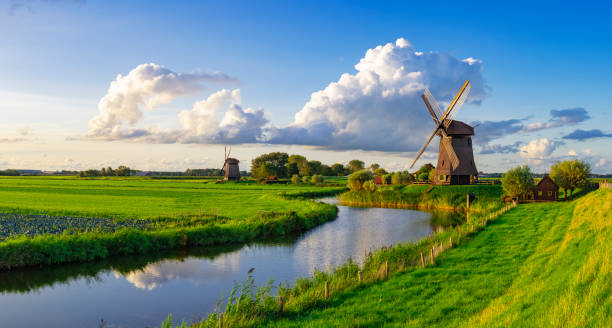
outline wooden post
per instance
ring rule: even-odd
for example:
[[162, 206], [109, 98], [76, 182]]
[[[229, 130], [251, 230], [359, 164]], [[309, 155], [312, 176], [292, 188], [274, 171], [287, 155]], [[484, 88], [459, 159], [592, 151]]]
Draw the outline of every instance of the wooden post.
[[325, 299], [328, 299], [329, 297], [329, 285], [328, 281], [325, 281], [325, 289], [324, 293], [325, 295]]
[[422, 252], [420, 254], [420, 258], [423, 269], [425, 266], [424, 256]]
[[223, 313], [220, 313], [219, 316], [219, 328], [222, 328], [223, 326]]
[[451, 237], [450, 235], [449, 239], [449, 243], [451, 248], [453, 247], [452, 235]]
[[469, 209], [470, 207], [470, 196], [471, 195], [467, 194], [466, 201], [466, 208]]
[[362, 281], [362, 272], [360, 271], [358, 271], [358, 281], [360, 285]]
[[388, 277], [389, 275], [389, 268], [388, 261], [386, 261], [385, 264], [385, 277]]
[[433, 246], [430, 250], [431, 259], [431, 263], [434, 264], [434, 253]]

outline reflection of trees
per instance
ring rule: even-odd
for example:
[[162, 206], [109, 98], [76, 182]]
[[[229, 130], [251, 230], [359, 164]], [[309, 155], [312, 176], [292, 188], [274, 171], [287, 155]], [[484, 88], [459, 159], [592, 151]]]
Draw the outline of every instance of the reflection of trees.
[[462, 224], [466, 222], [466, 214], [461, 212], [449, 211], [432, 211], [431, 214], [430, 224], [433, 230], [438, 230], [439, 228], [443, 228], [454, 227]]
[[234, 246], [213, 247], [185, 250], [161, 252], [155, 254], [127, 256], [109, 258], [94, 262], [56, 265], [43, 268], [25, 268], [9, 271], [0, 271], [0, 293], [27, 293], [58, 284], [66, 284], [74, 280], [85, 279], [92, 282], [100, 281], [103, 274], [112, 270], [126, 276], [132, 272], [142, 270], [152, 263], [173, 259], [180, 261], [190, 257], [213, 259], [220, 254], [231, 252], [239, 249], [243, 245], [232, 245]]

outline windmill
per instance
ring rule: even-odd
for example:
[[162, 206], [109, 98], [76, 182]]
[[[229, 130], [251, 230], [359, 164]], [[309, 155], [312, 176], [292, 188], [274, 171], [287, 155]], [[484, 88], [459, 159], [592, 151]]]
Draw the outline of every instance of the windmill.
[[224, 147], [224, 163], [221, 171], [224, 172], [224, 180], [240, 180], [239, 160], [229, 157], [231, 153], [231, 146], [228, 152], [227, 147]]
[[463, 122], [454, 120], [456, 114], [467, 98], [471, 87], [468, 79], [443, 114], [436, 100], [427, 88], [423, 94], [422, 98], [436, 126], [433, 131], [412, 162], [410, 167], [412, 168], [425, 150], [435, 135], [440, 136], [440, 143], [438, 159], [438, 163], [435, 169], [435, 173], [434, 184], [469, 184], [476, 181], [478, 172], [474, 163], [471, 135], [474, 135], [474, 128]]

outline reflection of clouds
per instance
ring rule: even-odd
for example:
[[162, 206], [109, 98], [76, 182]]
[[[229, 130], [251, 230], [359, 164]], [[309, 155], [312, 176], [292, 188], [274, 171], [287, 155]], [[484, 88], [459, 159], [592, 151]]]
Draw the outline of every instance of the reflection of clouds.
[[389, 246], [404, 241], [416, 241], [430, 234], [432, 230], [429, 224], [430, 213], [418, 211], [377, 208], [353, 208], [340, 206], [340, 211], [336, 220], [312, 231], [299, 241], [295, 247], [294, 259], [301, 272], [312, 273], [315, 267], [319, 269], [327, 269], [345, 263], [348, 257], [358, 262], [363, 261], [365, 250], [374, 250], [384, 246]]
[[166, 282], [177, 279], [190, 280], [196, 282], [203, 280], [215, 280], [223, 277], [238, 270], [240, 264], [241, 252], [236, 250], [235, 252], [223, 254], [211, 260], [195, 258], [188, 258], [180, 260], [167, 260], [149, 264], [141, 270], [134, 271], [124, 274], [114, 271], [115, 278], [119, 278], [123, 275], [131, 284], [140, 289], [152, 290], [163, 285]]

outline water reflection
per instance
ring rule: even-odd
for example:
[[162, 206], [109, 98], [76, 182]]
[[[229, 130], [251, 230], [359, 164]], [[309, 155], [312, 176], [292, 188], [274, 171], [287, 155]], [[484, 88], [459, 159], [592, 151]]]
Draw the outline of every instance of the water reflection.
[[[262, 284], [272, 277], [277, 281], [292, 281], [298, 277], [310, 275], [316, 269], [330, 269], [345, 262], [349, 257], [358, 262], [363, 261], [364, 251], [407, 241], [416, 241], [431, 233], [435, 227], [453, 225], [462, 221], [461, 217], [451, 213], [432, 213], [409, 210], [340, 207], [338, 218], [303, 235], [265, 243], [159, 253], [155, 255], [116, 258], [94, 263], [56, 266], [52, 268], [20, 270], [0, 273], [0, 315], [7, 326], [16, 327], [44, 326], [49, 327], [72, 327], [93, 326], [100, 317], [117, 326], [156, 326], [171, 312], [175, 317], [188, 320], [194, 316], [203, 316], [213, 310], [221, 294], [229, 291], [235, 281], [243, 281], [249, 268], [255, 268], [256, 283]], [[32, 312], [46, 315], [31, 316]]]

